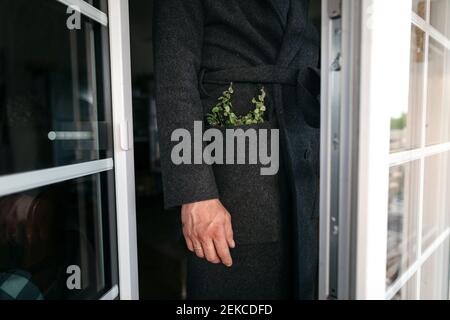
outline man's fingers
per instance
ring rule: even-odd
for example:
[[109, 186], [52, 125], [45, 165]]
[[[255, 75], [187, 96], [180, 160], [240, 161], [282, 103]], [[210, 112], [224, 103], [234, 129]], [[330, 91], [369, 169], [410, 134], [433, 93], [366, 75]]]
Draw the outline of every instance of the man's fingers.
[[223, 264], [228, 267], [231, 267], [233, 262], [232, 263], [232, 258], [230, 252], [229, 247], [225, 238], [223, 238], [218, 240], [214, 240], [214, 244], [216, 249], [216, 251]]
[[194, 251], [197, 256], [198, 257], [203, 259], [204, 257], [205, 259], [205, 254], [202, 246], [200, 242], [195, 240], [193, 242], [193, 247]]
[[212, 240], [207, 240], [202, 243], [203, 250], [207, 260], [210, 262], [215, 264], [220, 263], [220, 260], [216, 252], [214, 244]]
[[231, 249], [235, 248], [235, 244], [233, 231], [232, 227], [231, 216], [229, 215], [228, 223], [227, 221], [225, 224], [225, 234], [228, 245]]
[[187, 247], [190, 250], [188, 251], [195, 252], [193, 243], [191, 239], [186, 236], [185, 235], [185, 239]]
[[188, 251], [194, 252], [194, 246], [193, 242], [188, 233], [185, 227], [183, 227], [183, 236], [184, 236], [187, 247], [190, 250]]

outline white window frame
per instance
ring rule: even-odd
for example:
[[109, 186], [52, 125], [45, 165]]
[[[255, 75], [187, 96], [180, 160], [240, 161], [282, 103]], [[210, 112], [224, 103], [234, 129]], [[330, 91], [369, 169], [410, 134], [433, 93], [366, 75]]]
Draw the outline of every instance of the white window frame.
[[68, 6], [77, 9], [84, 15], [105, 26], [109, 26], [112, 105], [114, 145], [114, 167], [115, 173], [118, 252], [119, 285], [106, 294], [102, 299], [116, 299], [118, 294], [121, 300], [139, 300], [138, 269], [136, 216], [133, 138], [131, 68], [128, 0], [108, 0], [108, 13], [103, 12], [82, 0], [56, 0]]
[[128, 0], [108, 0], [108, 13], [103, 12], [82, 0], [57, 0], [80, 11], [84, 15], [105, 26], [109, 26], [112, 105], [114, 144], [114, 167], [115, 173], [118, 251], [119, 285], [106, 294], [102, 299], [115, 299], [119, 295], [121, 300], [135, 300], [139, 299], [137, 239], [135, 191], [134, 155], [133, 150], [133, 125], [132, 102], [131, 69], [130, 40], [129, 27], [129, 11]]
[[132, 106], [130, 45], [128, 0], [108, 0], [108, 13], [103, 12], [83, 0], [55, 0], [75, 9], [79, 9], [80, 13], [105, 26], [109, 26], [110, 44], [111, 80], [114, 146], [114, 159], [110, 158], [22, 173], [0, 176], [0, 197], [100, 173], [115, 170], [118, 252], [119, 278], [119, 286], [115, 285], [100, 300], [114, 300], [119, 297], [123, 300], [139, 300], [136, 226], [135, 191], [134, 168]]
[[[424, 20], [412, 11], [412, 0], [393, 1], [389, 0], [362, 0], [359, 8], [351, 7], [352, 0], [323, 0], [322, 29], [322, 145], [321, 182], [321, 229], [319, 279], [320, 299], [330, 299], [330, 279], [336, 278], [337, 290], [333, 299], [391, 299], [416, 275], [416, 292], [420, 287], [420, 267], [450, 236], [450, 229], [445, 230], [424, 252], [419, 251], [417, 261], [387, 289], [386, 284], [387, 237], [388, 215], [389, 171], [391, 167], [420, 160], [419, 237], [417, 244], [421, 244], [424, 183], [424, 158], [450, 151], [450, 142], [426, 147], [424, 131], [420, 147], [409, 151], [390, 153], [390, 110], [401, 104], [408, 111], [409, 99], [410, 55], [411, 25], [416, 25], [444, 46], [450, 48], [450, 41], [429, 24], [429, 16]], [[341, 68], [339, 80], [340, 96], [336, 97], [331, 94], [336, 81], [330, 70], [334, 59], [331, 39], [337, 35], [332, 30], [327, 7], [336, 6], [335, 2], [341, 2], [342, 32], [337, 33], [341, 40]], [[422, 131], [426, 123], [426, 89], [423, 102]], [[336, 244], [331, 242], [333, 229], [338, 234]], [[356, 174], [347, 168], [349, 163], [357, 168]], [[357, 146], [350, 134], [357, 131]], [[332, 194], [337, 194], [338, 203], [332, 203]], [[329, 268], [335, 258], [338, 269]], [[337, 148], [339, 157], [331, 158]], [[428, 55], [428, 36], [425, 49]], [[332, 164], [337, 158], [340, 165]], [[333, 183], [333, 177], [337, 177], [337, 182]], [[341, 117], [332, 116], [337, 112]], [[359, 36], [355, 28], [360, 30]]]
[[359, 85], [360, 81], [359, 70], [359, 65], [353, 62], [359, 60], [360, 52], [360, 20], [361, 2], [352, 0], [322, 0], [322, 66], [321, 103], [322, 107], [321, 116], [321, 175], [319, 273], [319, 299], [351, 299], [354, 295], [354, 285], [352, 277], [354, 273], [354, 251], [352, 239], [355, 231], [354, 216], [356, 212], [357, 186], [358, 141]]
[[105, 26], [108, 26], [108, 18], [107, 14], [98, 9], [86, 2], [82, 0], [56, 0], [71, 8], [75, 10], [77, 10], [84, 15]]
[[[418, 212], [418, 221], [417, 260], [386, 290], [385, 299], [390, 300], [416, 275], [415, 282], [416, 299], [420, 299], [421, 275], [421, 267], [432, 255], [438, 251], [441, 246], [450, 236], [450, 228], [445, 229], [423, 252], [422, 247], [423, 207], [425, 164], [425, 159], [431, 156], [436, 155], [443, 154], [450, 151], [450, 142], [427, 146], [425, 130], [427, 118], [428, 68], [428, 61], [430, 38], [434, 38], [437, 42], [450, 50], [450, 39], [434, 28], [430, 23], [430, 0], [426, 0], [426, 17], [424, 19], [414, 12], [411, 12], [410, 24], [414, 25], [425, 33], [424, 56], [424, 67], [425, 80], [423, 84], [423, 98], [421, 104], [422, 109], [421, 140], [420, 146], [408, 151], [390, 153], [390, 167], [392, 167], [418, 160], [420, 161], [419, 191]], [[412, 2], [409, 10], [412, 10]]]
[[112, 170], [114, 166], [113, 158], [93, 161], [83, 163], [52, 168], [2, 176], [0, 178], [0, 197], [2, 197], [21, 192], [71, 180], [103, 172]]
[[398, 105], [408, 106], [409, 96], [409, 68], [411, 21], [411, 12], [412, 4], [411, 0], [394, 1], [384, 0], [363, 0], [362, 22], [361, 85], [360, 115], [358, 204], [356, 248], [356, 299], [385, 299], [385, 294], [387, 243], [389, 167], [390, 135], [390, 110]]
[[118, 246], [119, 268], [119, 291], [121, 300], [139, 300], [138, 267], [136, 216], [135, 189], [135, 174], [134, 169], [132, 95], [129, 17], [129, 7], [128, 0], [108, 0], [109, 31], [110, 37], [111, 73], [113, 120], [115, 145], [114, 152], [116, 187]]

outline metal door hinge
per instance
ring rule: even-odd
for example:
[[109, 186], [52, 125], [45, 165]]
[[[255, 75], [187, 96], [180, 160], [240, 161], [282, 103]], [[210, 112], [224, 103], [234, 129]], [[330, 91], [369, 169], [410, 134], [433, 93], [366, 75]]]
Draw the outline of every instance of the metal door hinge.
[[342, 9], [342, 0], [329, 0], [328, 3], [328, 15], [330, 19], [337, 19], [341, 17]]

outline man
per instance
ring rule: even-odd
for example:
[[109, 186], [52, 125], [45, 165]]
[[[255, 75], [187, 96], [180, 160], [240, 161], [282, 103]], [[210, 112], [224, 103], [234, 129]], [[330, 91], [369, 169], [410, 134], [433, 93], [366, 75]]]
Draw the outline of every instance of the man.
[[[290, 298], [313, 299], [315, 295], [317, 260], [317, 222], [319, 126], [319, 79], [315, 70], [319, 60], [319, 36], [308, 19], [308, 0], [157, 0], [155, 10], [155, 51], [158, 119], [160, 132], [163, 177], [166, 207], [182, 206], [181, 216], [187, 247], [194, 253], [188, 260], [188, 299], [285, 299]], [[278, 174], [270, 176], [260, 175], [259, 165], [193, 164], [175, 164], [170, 157], [177, 142], [172, 141], [174, 131], [181, 128], [194, 135], [195, 121], [204, 121], [220, 97], [230, 86], [231, 82], [233, 87], [232, 105], [237, 115], [251, 114], [254, 99], [263, 88], [267, 94], [267, 112], [263, 123], [256, 124], [256, 128], [280, 129], [281, 162]]]

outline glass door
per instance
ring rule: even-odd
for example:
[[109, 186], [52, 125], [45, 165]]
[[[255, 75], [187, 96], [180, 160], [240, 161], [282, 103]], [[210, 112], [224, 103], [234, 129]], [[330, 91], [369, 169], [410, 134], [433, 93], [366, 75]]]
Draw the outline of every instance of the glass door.
[[[120, 282], [124, 271], [120, 269], [121, 259], [119, 231], [117, 224], [124, 216], [134, 216], [134, 211], [128, 206], [120, 206], [116, 196], [118, 188], [116, 184], [124, 173], [122, 161], [117, 169], [116, 159], [125, 150], [116, 147], [122, 141], [115, 137], [118, 129], [115, 113], [120, 114], [123, 103], [114, 101], [114, 82], [121, 81], [111, 77], [110, 58], [116, 58], [111, 45], [121, 42], [123, 38], [109, 38], [108, 1], [0, 0], [0, 299], [116, 299], [119, 295]], [[125, 298], [133, 296], [125, 290]], [[127, 190], [125, 196], [134, 191]]]
[[450, 203], [448, 195], [450, 190], [450, 102], [449, 98], [450, 86], [450, 1], [444, 0], [412, 1], [410, 22], [409, 93], [408, 104], [404, 103], [391, 111], [388, 216], [386, 271], [386, 299], [449, 299]]
[[[450, 62], [450, 0], [444, 0], [364, 0], [355, 6], [349, 0], [325, 1], [328, 11], [324, 10], [327, 20], [324, 24], [323, 85], [323, 139], [322, 180], [321, 298], [355, 299], [429, 299], [448, 300], [450, 279], [450, 201], [448, 196], [450, 185]], [[333, 8], [338, 8], [339, 15], [332, 17]], [[336, 61], [341, 62], [338, 69], [331, 68]], [[336, 26], [344, 25], [337, 33]], [[345, 169], [350, 163], [353, 170]]]

